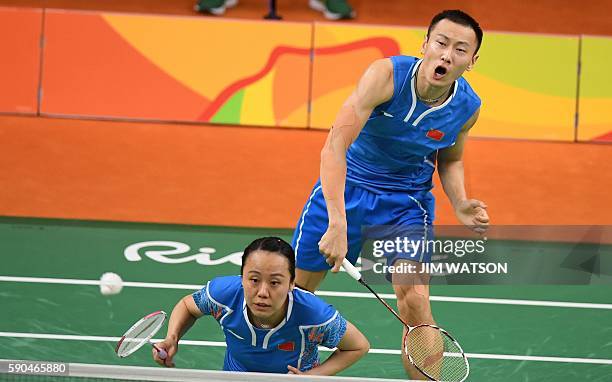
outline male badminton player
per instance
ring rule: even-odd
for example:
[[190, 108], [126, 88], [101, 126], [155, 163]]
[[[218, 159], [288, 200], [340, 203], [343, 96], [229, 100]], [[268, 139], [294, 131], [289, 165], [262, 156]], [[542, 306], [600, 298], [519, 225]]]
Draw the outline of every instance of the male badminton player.
[[[475, 199], [468, 199], [465, 191], [462, 156], [468, 132], [478, 118], [481, 100], [461, 75], [476, 64], [483, 33], [478, 23], [470, 15], [458, 10], [440, 12], [432, 19], [422, 46], [423, 58], [399, 56], [377, 60], [368, 68], [338, 113], [321, 153], [320, 180], [315, 186], [304, 208], [293, 237], [297, 265], [296, 284], [312, 291], [317, 288], [329, 269], [337, 273], [345, 257], [355, 265], [363, 243], [362, 227], [389, 226], [421, 227], [411, 239], [419, 240], [430, 232], [434, 219], [434, 198], [431, 192], [433, 175], [437, 167], [444, 191], [450, 200], [459, 221], [480, 233], [484, 232], [489, 221], [485, 203]], [[393, 283], [400, 315], [409, 325], [434, 324], [429, 301], [428, 275], [420, 275], [419, 279], [401, 280], [401, 275], [393, 274]], [[431, 261], [427, 252], [407, 251], [387, 257], [387, 265], [403, 265], [421, 268], [419, 262]], [[413, 378], [422, 377], [404, 357], [404, 366]]]
[[[181, 299], [172, 311], [165, 340], [157, 345], [169, 354], [165, 360], [159, 358], [156, 350], [152, 350], [154, 359], [159, 365], [174, 366], [173, 359], [179, 348], [179, 340], [198, 318], [204, 315], [212, 315], [224, 332], [227, 345], [223, 369], [229, 371], [241, 371], [325, 375], [333, 375], [354, 363], [369, 350], [369, 343], [362, 333], [330, 305], [310, 292], [294, 287], [295, 269], [295, 255], [290, 245], [281, 239], [274, 237], [266, 237], [255, 240], [245, 249], [242, 259], [241, 276], [218, 277], [210, 281], [200, 290]], [[324, 363], [319, 362], [318, 345], [337, 349]]]

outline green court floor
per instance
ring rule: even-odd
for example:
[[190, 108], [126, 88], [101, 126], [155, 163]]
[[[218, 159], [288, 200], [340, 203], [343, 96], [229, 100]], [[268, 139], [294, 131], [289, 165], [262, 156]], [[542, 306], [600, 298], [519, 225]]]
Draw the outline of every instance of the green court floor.
[[[215, 276], [240, 273], [235, 261], [243, 248], [256, 237], [274, 234], [290, 240], [291, 232], [284, 230], [69, 221], [16, 218], [0, 218], [1, 265], [0, 277], [0, 351], [4, 358], [148, 366], [154, 366], [148, 350], [142, 350], [127, 359], [118, 359], [114, 353], [115, 340], [137, 319], [150, 312], [162, 309], [169, 312], [177, 300]], [[471, 357], [471, 381], [491, 381], [576, 380], [607, 381], [612, 373], [612, 297], [610, 285], [566, 286], [472, 286], [432, 286], [434, 314], [439, 324], [455, 334]], [[357, 283], [343, 273], [328, 276], [321, 289], [323, 297], [363, 331], [371, 342], [372, 352], [342, 375], [351, 376], [405, 378], [398, 353], [401, 328], [392, 316]], [[177, 368], [221, 369], [224, 350], [222, 333], [215, 321], [204, 316], [187, 335], [176, 360]], [[109, 270], [120, 274], [125, 281], [139, 284], [128, 284], [118, 296], [102, 296], [93, 281]], [[391, 293], [389, 285], [375, 285], [380, 292]], [[522, 300], [538, 300], [533, 305]], [[571, 303], [594, 303], [587, 306]], [[361, 292], [351, 296], [345, 292]], [[446, 297], [464, 297], [455, 300]]]

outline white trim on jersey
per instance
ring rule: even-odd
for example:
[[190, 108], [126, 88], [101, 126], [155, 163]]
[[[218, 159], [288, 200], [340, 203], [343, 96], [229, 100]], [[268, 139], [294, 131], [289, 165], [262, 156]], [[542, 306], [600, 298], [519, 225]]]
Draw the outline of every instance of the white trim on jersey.
[[[411, 89], [412, 101], [411, 106], [404, 120], [407, 123], [412, 116], [416, 108], [417, 99], [415, 86], [416, 76], [416, 72], [422, 61], [420, 58], [414, 65], [411, 74], [411, 78], [410, 85]], [[412, 126], [416, 127], [423, 118], [429, 114], [446, 106], [449, 104], [456, 94], [458, 87], [458, 80], [455, 80], [453, 92], [449, 98], [442, 104], [438, 106], [429, 109], [425, 111], [418, 117], [413, 121]]]
[[412, 124], [413, 126], [417, 126], [420, 121], [426, 116], [429, 114], [446, 106], [450, 103], [456, 94], [458, 87], [458, 80], [455, 80], [454, 85], [453, 93], [451, 95], [443, 104], [431, 108], [422, 113]]
[[434, 163], [427, 158], [427, 156], [425, 156], [424, 159], [424, 163], [429, 165], [435, 169], [436, 167]]
[[295, 287], [294, 285], [294, 290], [297, 291], [304, 293], [306, 293], [314, 296], [315, 294], [312, 292], [308, 290], [302, 288], [296, 285]]
[[297, 259], [299, 248], [300, 241], [302, 236], [302, 229], [304, 224], [305, 218], [311, 204], [312, 200], [316, 193], [323, 186], [317, 186], [313, 191], [310, 197], [303, 214], [302, 213], [301, 222], [299, 228], [299, 232], [298, 237], [296, 241], [295, 251], [295, 255], [296, 259]]
[[299, 329], [301, 336], [301, 348], [299, 358], [298, 357], [297, 369], [300, 370], [306, 343], [305, 333], [304, 331], [305, 329], [309, 329], [314, 327], [318, 327], [326, 325], [334, 320], [338, 315], [338, 311], [336, 310], [335, 314], [328, 320], [323, 323], [319, 324], [311, 325], [301, 325], [300, 324]]
[[422, 60], [423, 59], [419, 59], [415, 64], [411, 73], [411, 79], [410, 84], [412, 99], [411, 108], [410, 108], [408, 113], [404, 119], [404, 122], [408, 122], [414, 112], [414, 111], [416, 107], [416, 96], [414, 83], [415, 81], [415, 73]]
[[257, 338], [253, 325], [250, 322], [248, 316], [247, 308], [246, 305], [246, 301], [243, 296], [243, 313], [244, 319], [251, 333], [252, 338], [251, 339], [251, 345], [256, 348], [256, 344]]
[[244, 338], [240, 336], [230, 329], [228, 329], [226, 330], [237, 338], [241, 340], [244, 340]]
[[[428, 238], [427, 237], [428, 226], [427, 221], [428, 215], [426, 210], [424, 209], [419, 201], [413, 197], [409, 195], [407, 195], [410, 199], [414, 201], [421, 210], [423, 213], [424, 234], [423, 239], [424, 239], [424, 243], [427, 243]], [[420, 257], [419, 262], [422, 262], [425, 251], [423, 250]]]
[[224, 330], [223, 322], [225, 318], [230, 315], [233, 311], [230, 307], [220, 303], [214, 299], [210, 293], [210, 287], [209, 289], [210, 282], [209, 280], [206, 285], [206, 293], [209, 299], [214, 303], [226, 309], [227, 311], [222, 317], [219, 321], [220, 327], [221, 325], [222, 330]]
[[[277, 326], [273, 328], [268, 332], [264, 338], [262, 345], [262, 349], [267, 349], [269, 341], [272, 335], [283, 327], [290, 318], [292, 313], [294, 299], [291, 290], [288, 294], [288, 302], [287, 315]], [[251, 345], [256, 348], [257, 344], [257, 337], [254, 326], [253, 326], [248, 317], [247, 307], [246, 305], [246, 301], [243, 297], [243, 315], [246, 323], [251, 333]]]
[[286, 317], [281, 322], [281, 323], [274, 328], [269, 331], [264, 338], [264, 340], [262, 346], [263, 349], [267, 349], [269, 340], [274, 333], [282, 328], [290, 318], [293, 306], [293, 293], [290, 291], [288, 294], [288, 308]]

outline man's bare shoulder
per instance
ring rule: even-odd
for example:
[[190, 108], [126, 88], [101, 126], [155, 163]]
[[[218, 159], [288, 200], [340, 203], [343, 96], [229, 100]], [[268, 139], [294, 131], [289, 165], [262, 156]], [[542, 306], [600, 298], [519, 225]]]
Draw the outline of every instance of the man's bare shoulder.
[[378, 59], [374, 61], [370, 64], [369, 70], [373, 71], [379, 79], [384, 80], [393, 80], [393, 64], [390, 58], [381, 58], [383, 59]]
[[475, 124], [478, 119], [480, 111], [480, 108], [478, 108], [473, 114], [470, 118], [463, 126], [461, 130], [462, 132], [466, 132], [472, 128]]
[[372, 62], [364, 74], [360, 84], [361, 95], [367, 99], [369, 103], [375, 106], [388, 100], [392, 97], [394, 89], [393, 72], [393, 65], [390, 58], [383, 58]]

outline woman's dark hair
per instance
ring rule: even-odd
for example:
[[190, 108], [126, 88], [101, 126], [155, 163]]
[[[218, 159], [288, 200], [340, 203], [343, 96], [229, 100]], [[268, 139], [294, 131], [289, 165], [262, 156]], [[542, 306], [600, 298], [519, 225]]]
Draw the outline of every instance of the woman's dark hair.
[[245, 248], [242, 258], [241, 273], [243, 273], [243, 269], [249, 255], [253, 252], [259, 250], [277, 253], [288, 259], [289, 265], [290, 281], [295, 280], [295, 256], [294, 251], [290, 244], [278, 237], [264, 237], [255, 240]]
[[477, 41], [477, 46], [475, 52], [476, 53], [479, 49], [481, 45], [483, 37], [483, 32], [477, 21], [472, 17], [466, 13], [460, 10], [445, 10], [434, 16], [428, 28], [427, 35], [428, 39], [430, 35], [435, 26], [442, 20], [447, 19], [454, 23], [468, 27], [470, 27], [475, 33]]

